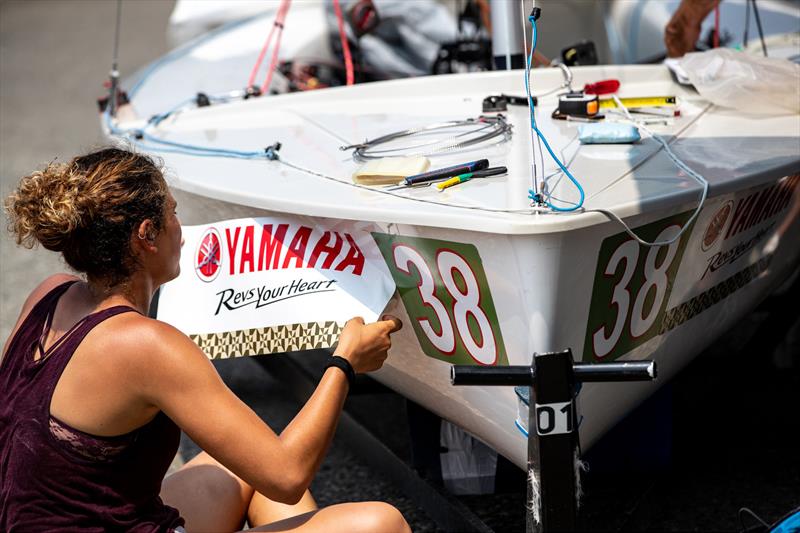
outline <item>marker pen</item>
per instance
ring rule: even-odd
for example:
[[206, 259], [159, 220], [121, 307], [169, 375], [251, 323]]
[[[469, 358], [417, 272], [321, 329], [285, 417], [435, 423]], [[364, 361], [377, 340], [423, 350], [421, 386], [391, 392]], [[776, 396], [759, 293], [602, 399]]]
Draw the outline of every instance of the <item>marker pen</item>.
[[488, 169], [462, 174], [436, 185], [440, 192], [447, 188], [470, 180], [474, 178], [480, 178], [493, 176], [507, 173], [507, 167], [494, 167]]
[[489, 164], [488, 159], [479, 160], [448, 167], [406, 177], [403, 182], [405, 186], [410, 186], [426, 182], [444, 179], [450, 177], [455, 176], [488, 168]]

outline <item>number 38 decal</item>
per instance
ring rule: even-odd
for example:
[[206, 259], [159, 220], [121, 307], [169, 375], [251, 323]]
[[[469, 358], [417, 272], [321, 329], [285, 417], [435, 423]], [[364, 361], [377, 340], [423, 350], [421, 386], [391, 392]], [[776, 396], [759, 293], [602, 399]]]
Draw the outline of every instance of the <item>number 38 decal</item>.
[[477, 249], [472, 245], [428, 239], [372, 233], [391, 272], [422, 349], [429, 356], [456, 364], [504, 365], [508, 364], [492, 298]]
[[[677, 272], [690, 231], [686, 231], [682, 237], [668, 246], [644, 247], [623, 232], [605, 239], [601, 245], [594, 285], [584, 348], [584, 360], [613, 360], [626, 353], [658, 334], [674, 279]], [[636, 234], [648, 241], [664, 241], [673, 238], [687, 221], [691, 211], [633, 229]]]

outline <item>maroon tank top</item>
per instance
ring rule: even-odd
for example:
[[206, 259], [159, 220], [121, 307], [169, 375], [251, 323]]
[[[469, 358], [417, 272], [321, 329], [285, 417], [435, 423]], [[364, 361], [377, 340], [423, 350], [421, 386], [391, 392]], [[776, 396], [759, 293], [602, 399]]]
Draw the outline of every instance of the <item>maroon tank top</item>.
[[50, 415], [50, 403], [56, 384], [74, 352], [86, 335], [100, 322], [118, 314], [136, 310], [125, 306], [116, 306], [87, 316], [75, 325], [38, 359], [33, 359], [49, 329], [58, 299], [73, 282], [68, 282], [55, 288], [34, 306], [13, 338], [0, 366], [0, 531], [6, 532], [75, 530], [96, 532], [113, 531], [153, 532], [170, 530], [184, 523], [177, 510], [164, 504], [159, 496], [161, 482], [178, 448], [181, 430], [161, 412], [152, 421], [128, 434], [115, 437], [93, 436], [71, 427]]

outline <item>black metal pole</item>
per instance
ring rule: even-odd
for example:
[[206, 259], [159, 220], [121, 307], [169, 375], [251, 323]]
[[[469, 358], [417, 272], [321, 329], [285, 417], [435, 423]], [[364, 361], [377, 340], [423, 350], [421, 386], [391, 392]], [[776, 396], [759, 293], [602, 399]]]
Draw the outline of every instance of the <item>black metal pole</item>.
[[[576, 478], [574, 463], [578, 450], [577, 423], [575, 404], [575, 381], [572, 369], [573, 363], [571, 351], [567, 351], [534, 355], [533, 361], [534, 371], [533, 385], [529, 411], [529, 472], [533, 477], [532, 484], [538, 481], [541, 505], [540, 522], [529, 526], [529, 531], [574, 531], [577, 525]], [[535, 434], [538, 446], [532, 446], [530, 436]], [[529, 522], [534, 521], [529, 514]]]
[[458, 365], [451, 368], [451, 380], [454, 385], [530, 386], [528, 437], [528, 467], [529, 471], [528, 498], [529, 510], [526, 521], [526, 533], [536, 533], [554, 531], [574, 531], [578, 526], [577, 473], [574, 463], [579, 459], [579, 437], [577, 429], [576, 382], [648, 381], [656, 378], [656, 367], [653, 361], [616, 362], [591, 364], [573, 363], [571, 349], [561, 352], [534, 354], [531, 366], [485, 367]]
[[[527, 386], [531, 384], [534, 367], [521, 365], [496, 367], [463, 365], [452, 365], [451, 370], [451, 381], [453, 385], [464, 385]], [[573, 363], [573, 370], [576, 382], [648, 381], [656, 377], [656, 370], [655, 363], [651, 361], [633, 361], [590, 364], [582, 363]]]

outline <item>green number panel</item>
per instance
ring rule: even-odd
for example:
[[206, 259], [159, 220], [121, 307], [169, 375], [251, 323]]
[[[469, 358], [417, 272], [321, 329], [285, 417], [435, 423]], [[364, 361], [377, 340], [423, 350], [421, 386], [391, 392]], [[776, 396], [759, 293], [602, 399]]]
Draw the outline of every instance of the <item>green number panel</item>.
[[[688, 229], [675, 243], [668, 246], [648, 247], [640, 245], [624, 231], [603, 240], [598, 258], [583, 354], [583, 361], [612, 361], [657, 335], [661, 328], [670, 293], [692, 229]], [[649, 242], [667, 240], [673, 237], [688, 220], [693, 211], [683, 213], [632, 229], [641, 238]]]
[[507, 365], [508, 361], [490, 290], [478, 251], [473, 245], [432, 239], [373, 233], [374, 238], [390, 270], [423, 352], [428, 356], [455, 364]]

